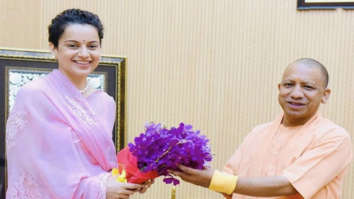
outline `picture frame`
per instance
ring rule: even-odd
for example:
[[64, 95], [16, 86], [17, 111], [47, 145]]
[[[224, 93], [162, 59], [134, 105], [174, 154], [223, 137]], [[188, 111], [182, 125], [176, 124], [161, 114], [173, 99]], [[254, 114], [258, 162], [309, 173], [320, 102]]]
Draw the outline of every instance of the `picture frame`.
[[297, 9], [300, 10], [311, 10], [330, 9], [335, 9], [339, 8], [348, 9], [354, 9], [354, 0], [298, 0], [297, 5]]
[[[18, 89], [24, 84], [48, 73], [57, 67], [57, 64], [51, 52], [45, 51], [18, 49], [4, 48], [0, 48], [0, 133], [0, 198], [5, 198], [5, 194], [7, 185], [6, 160], [6, 131], [5, 133], [7, 119], [9, 112], [12, 107]], [[114, 56], [101, 56], [99, 66], [88, 78], [90, 85], [95, 85], [96, 89], [100, 89], [105, 91], [115, 99], [116, 105], [116, 120], [112, 134], [113, 139], [117, 151], [121, 149], [125, 146], [125, 127], [124, 117], [125, 109], [125, 68], [126, 58]]]

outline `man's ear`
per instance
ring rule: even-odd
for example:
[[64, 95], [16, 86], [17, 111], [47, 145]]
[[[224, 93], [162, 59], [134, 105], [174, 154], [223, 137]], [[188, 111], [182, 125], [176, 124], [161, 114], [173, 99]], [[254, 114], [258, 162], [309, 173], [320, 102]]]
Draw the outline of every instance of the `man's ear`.
[[58, 55], [57, 49], [54, 45], [54, 44], [50, 42], [49, 45], [49, 47], [51, 51], [55, 58], [56, 60], [57, 58], [57, 53]]
[[332, 91], [328, 88], [327, 87], [324, 91], [321, 101], [321, 103], [326, 104], [329, 99], [331, 92]]

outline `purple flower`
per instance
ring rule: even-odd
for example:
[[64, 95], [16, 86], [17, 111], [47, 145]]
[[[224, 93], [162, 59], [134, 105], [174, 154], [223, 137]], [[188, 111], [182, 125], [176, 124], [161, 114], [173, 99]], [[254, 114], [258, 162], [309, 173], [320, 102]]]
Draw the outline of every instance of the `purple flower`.
[[169, 129], [163, 128], [161, 124], [149, 123], [145, 125], [146, 129], [144, 133], [142, 133], [134, 139], [134, 143], [129, 143], [128, 145], [133, 155], [137, 157], [139, 169], [146, 172], [154, 170], [160, 175], [166, 176], [163, 181], [167, 184], [173, 183], [175, 185], [179, 184], [178, 180], [168, 173], [168, 170], [178, 170], [178, 166], [180, 164], [197, 169], [203, 169], [207, 161], [212, 161], [212, 157], [210, 149], [208, 145], [209, 140], [205, 136], [200, 134], [200, 131], [193, 131], [193, 127], [190, 125], [186, 125], [181, 122], [177, 128], [173, 127]]

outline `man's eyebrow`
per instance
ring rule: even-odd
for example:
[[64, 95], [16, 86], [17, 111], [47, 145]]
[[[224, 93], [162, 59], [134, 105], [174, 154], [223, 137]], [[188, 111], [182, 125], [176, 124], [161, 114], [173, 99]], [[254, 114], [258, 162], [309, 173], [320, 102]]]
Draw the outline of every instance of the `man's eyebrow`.
[[285, 81], [292, 82], [295, 80], [287, 79], [282, 79], [281, 82], [287, 82]]
[[[304, 80], [299, 83], [304, 84], [310, 83], [311, 84], [316, 84], [316, 81], [310, 80]], [[295, 80], [289, 79], [284, 79], [280, 82], [295, 82]]]
[[305, 80], [300, 83], [305, 83], [316, 84], [316, 81], [310, 80]]

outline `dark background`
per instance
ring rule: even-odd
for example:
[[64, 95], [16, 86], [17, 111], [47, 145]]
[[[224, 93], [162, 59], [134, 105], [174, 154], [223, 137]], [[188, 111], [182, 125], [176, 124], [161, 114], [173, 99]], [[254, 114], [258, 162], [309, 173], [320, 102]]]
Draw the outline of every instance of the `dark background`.
[[298, 0], [297, 5], [297, 9], [300, 10], [313, 10], [334, 9], [338, 8], [349, 9], [354, 9], [354, 3], [352, 2], [335, 2], [313, 3], [306, 3], [305, 0]]

